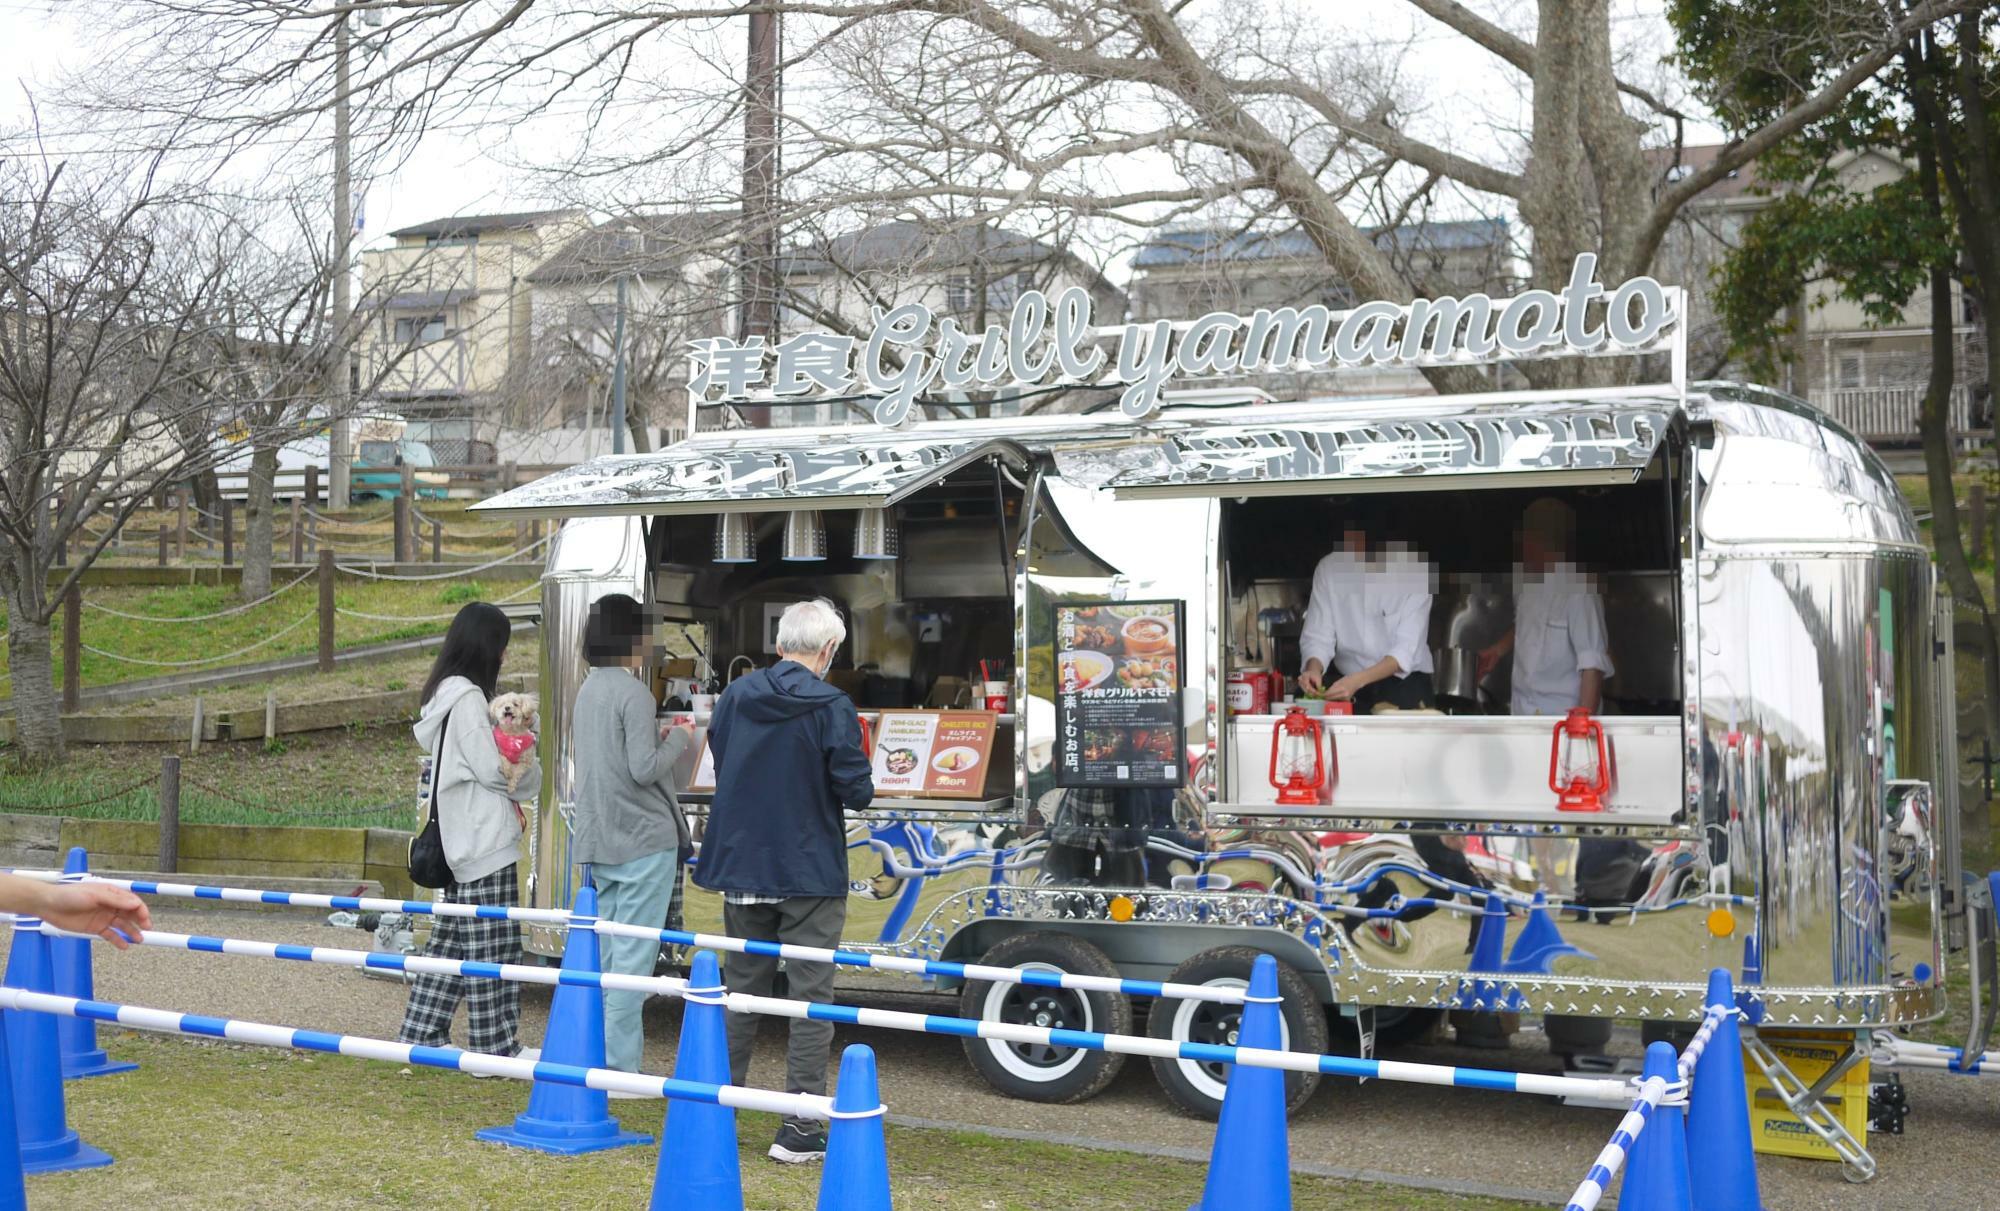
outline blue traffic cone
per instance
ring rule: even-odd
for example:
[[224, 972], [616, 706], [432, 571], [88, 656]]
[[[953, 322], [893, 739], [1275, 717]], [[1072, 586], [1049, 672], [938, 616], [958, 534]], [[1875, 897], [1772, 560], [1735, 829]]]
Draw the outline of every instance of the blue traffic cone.
[[[727, 1106], [678, 1099], [667, 1106], [655, 1182], [649, 1206], [654, 1211], [742, 1211], [744, 1203], [735, 1111]], [[674, 1077], [718, 1086], [732, 1083], [721, 994], [724, 990], [714, 952], [701, 950], [695, 956], [684, 998]]]
[[[19, 1147], [0, 1146], [0, 1211], [27, 1211], [25, 1188]], [[11, 1079], [0, 1079], [0, 1141], [15, 1140], [18, 1136]], [[4, 1029], [0, 1029], [0, 1073], [11, 1070]]]
[[[1723, 1018], [1695, 1067], [1688, 1111], [1688, 1146], [1691, 1155], [1699, 1155], [1702, 1163], [1692, 1167], [1690, 1177], [1694, 1211], [1762, 1211], [1752, 1143], [1739, 1024], [1734, 1012]], [[1728, 971], [1718, 968], [1711, 973], [1705, 1005], [1735, 1008], [1735, 1000]]]
[[[477, 1139], [557, 1154], [571, 1155], [652, 1142], [651, 1135], [625, 1131], [608, 1112], [608, 1097], [605, 1091], [536, 1080], [527, 1109], [511, 1125], [477, 1130]], [[596, 986], [562, 984], [555, 991], [545, 1032], [542, 1062], [600, 1068], [606, 1064], [603, 992]], [[573, 918], [561, 966], [564, 971], [598, 973], [600, 969], [598, 936], [590, 926], [596, 915], [596, 891], [587, 886], [578, 890], [572, 909]]]
[[[69, 1080], [136, 1070], [136, 1063], [111, 1060], [97, 1044], [97, 1023], [91, 1019], [63, 1016], [56, 1019], [63, 1078]], [[74, 938], [50, 938], [55, 993], [85, 1000], [95, 999], [91, 942]], [[79, 877], [88, 873], [88, 855], [84, 847], [71, 847], [63, 869], [65, 875]]]
[[[35, 1011], [8, 1009], [0, 1012], [4, 1027], [21, 1167], [28, 1174], [107, 1166], [113, 1162], [109, 1155], [84, 1143], [67, 1124], [55, 1020], [53, 1015]], [[17, 918], [4, 978], [6, 986], [41, 993], [53, 992], [49, 941], [35, 918]]]
[[[1498, 893], [1488, 893], [1480, 918], [1468, 970], [1473, 973], [1506, 973], [1505, 939], [1508, 917], [1506, 908]], [[1475, 978], [1461, 985], [1459, 1001], [1468, 1008], [1489, 1011], [1515, 1008], [1518, 998], [1503, 996], [1501, 992], [1502, 981], [1489, 978]], [[1468, 985], [1470, 992], [1469, 1001], [1466, 995]]]
[[892, 1211], [884, 1126], [884, 1109], [879, 1100], [875, 1055], [867, 1045], [853, 1044], [844, 1049], [829, 1132], [829, 1146], [816, 1207], [818, 1211]]
[[[1617, 1204], [1621, 1211], [1692, 1211], [1689, 1170], [1688, 1145], [1683, 1107], [1662, 1104], [1655, 1109], [1632, 1149]], [[1678, 1060], [1673, 1045], [1662, 1041], [1651, 1044], [1646, 1052], [1643, 1074], [1644, 1078], [1661, 1077], [1671, 1085], [1678, 1080]], [[1737, 1100], [1742, 1101], [1740, 1082], [1737, 1087]]]
[[1516, 938], [1499, 970], [1511, 974], [1549, 974], [1554, 958], [1573, 955], [1592, 957], [1588, 953], [1564, 940], [1557, 925], [1547, 910], [1545, 895], [1538, 890], [1535, 895], [1523, 929]]
[[1742, 977], [1742, 988], [1736, 994], [1736, 1004], [1750, 1024], [1754, 1026], [1760, 1024], [1764, 1015], [1762, 1002], [1752, 990], [1762, 984], [1760, 944], [1756, 935], [1752, 933], [1745, 936], [1743, 948]]
[[[1251, 1207], [1264, 1211], [1289, 1211], [1292, 1206], [1284, 1072], [1277, 1069], [1231, 1066], [1202, 1198], [1190, 1211], [1215, 1211]], [[1254, 962], [1239, 1033], [1239, 1046], [1282, 1051], [1281, 1012], [1275, 958], [1261, 954]]]

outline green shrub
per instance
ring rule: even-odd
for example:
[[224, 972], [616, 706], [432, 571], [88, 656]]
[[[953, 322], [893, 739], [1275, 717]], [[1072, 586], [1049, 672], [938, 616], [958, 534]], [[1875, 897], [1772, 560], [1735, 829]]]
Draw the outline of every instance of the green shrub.
[[484, 599], [486, 592], [485, 587], [478, 581], [467, 581], [446, 586], [439, 594], [439, 600], [444, 604], [461, 604]]

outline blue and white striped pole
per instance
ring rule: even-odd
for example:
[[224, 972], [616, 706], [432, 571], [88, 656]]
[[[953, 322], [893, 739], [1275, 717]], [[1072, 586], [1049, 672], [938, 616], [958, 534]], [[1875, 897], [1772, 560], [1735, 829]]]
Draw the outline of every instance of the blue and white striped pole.
[[148, 1031], [331, 1054], [522, 1080], [544, 1082], [725, 1106], [735, 1109], [821, 1119], [829, 1118], [834, 1102], [826, 1097], [711, 1084], [612, 1070], [496, 1056], [450, 1048], [430, 1047], [356, 1036], [37, 993], [0, 985], [0, 1008], [74, 1017]]
[[1565, 1206], [1564, 1211], [1594, 1211], [1665, 1095], [1667, 1082], [1655, 1076], [1642, 1082], [1639, 1094]]
[[[602, 920], [577, 920], [566, 910], [417, 901], [169, 883], [91, 876], [87, 881], [125, 888], [138, 894], [360, 912], [387, 912], [522, 922], [566, 928], [589, 927], [601, 935], [641, 938], [677, 945], [955, 980], [1057, 988], [1151, 998], [1194, 1000], [1223, 1004], [1243, 1004], [1243, 989], [1128, 979], [862, 953], [674, 930], [659, 930]], [[60, 881], [60, 872], [16, 868], [7, 872], [44, 881]]]
[[[1356, 1078], [1612, 1102], [1630, 1097], [1631, 1084], [1615, 1079], [1558, 1076], [1200, 1043], [1044, 1027], [725, 992], [722, 999], [730, 1011], [902, 1031], [1200, 1062], [1216, 1062]], [[141, 945], [247, 957], [273, 958], [349, 967], [452, 975], [552, 985], [578, 985], [679, 997], [687, 993], [689, 981], [673, 977], [649, 977], [368, 952], [144, 930], [134, 941]], [[59, 935], [63, 932], [43, 923], [42, 931]]]

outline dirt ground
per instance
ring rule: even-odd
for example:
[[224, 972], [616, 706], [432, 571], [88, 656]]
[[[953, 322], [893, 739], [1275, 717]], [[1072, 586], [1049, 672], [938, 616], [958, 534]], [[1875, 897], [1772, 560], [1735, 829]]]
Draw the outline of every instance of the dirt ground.
[[[1382, 1182], [1474, 1196], [1480, 1206], [1525, 1201], [1559, 1205], [1608, 1137], [1618, 1114], [1498, 1093], [1328, 1079], [1291, 1127], [1292, 1158], [1299, 1172]], [[1043, 1106], [1000, 1097], [972, 1075], [957, 1041], [881, 1030], [842, 1030], [837, 1045], [860, 1040], [877, 1049], [891, 1122], [1002, 1132], [1022, 1138], [1185, 1158], [1205, 1157], [1214, 1128], [1170, 1109], [1143, 1062], [1130, 1062], [1104, 1095], [1078, 1106]], [[1918, 1071], [1903, 1074], [1912, 1106], [1907, 1135], [1871, 1138], [1882, 1176], [1866, 1188], [1849, 1185], [1833, 1164], [1761, 1157], [1762, 1190], [1770, 1210], [1891, 1206], [1997, 1207], [1988, 1160], [2000, 1122], [2000, 1084]], [[97, 956], [97, 991], [101, 999], [392, 1038], [400, 1022], [405, 992], [399, 983], [308, 964], [149, 949]], [[156, 915], [159, 929], [367, 949], [368, 934], [326, 926], [314, 915], [164, 909]], [[1539, 1034], [1525, 1029], [1507, 1054], [1436, 1045], [1401, 1049], [1395, 1058], [1557, 1072]], [[647, 1071], [671, 1072], [679, 1007], [656, 999], [648, 1009]], [[783, 1059], [779, 1026], [766, 1025], [750, 1083], [781, 1087]], [[546, 988], [524, 990], [524, 1039], [539, 1042], [549, 1000]], [[952, 1011], [926, 998], [903, 997], [877, 1003]], [[1638, 1053], [1637, 1037], [1620, 1038], [1623, 1049]]]

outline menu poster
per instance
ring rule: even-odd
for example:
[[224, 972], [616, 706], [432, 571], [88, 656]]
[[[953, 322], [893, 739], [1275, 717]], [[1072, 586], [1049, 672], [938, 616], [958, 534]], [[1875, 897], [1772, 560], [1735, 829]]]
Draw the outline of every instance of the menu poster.
[[1054, 606], [1057, 656], [1057, 785], [1063, 787], [1179, 787], [1184, 783], [1180, 749], [1182, 685], [1179, 657], [1183, 647], [1183, 605], [1182, 601], [1069, 601]]
[[876, 794], [886, 797], [983, 798], [997, 727], [997, 714], [981, 711], [884, 711], [880, 714], [871, 761]]
[[696, 765], [684, 789], [693, 792], [709, 793], [714, 791], [716, 782], [715, 757], [704, 736]]

